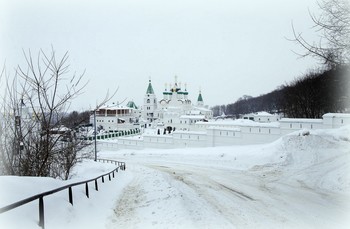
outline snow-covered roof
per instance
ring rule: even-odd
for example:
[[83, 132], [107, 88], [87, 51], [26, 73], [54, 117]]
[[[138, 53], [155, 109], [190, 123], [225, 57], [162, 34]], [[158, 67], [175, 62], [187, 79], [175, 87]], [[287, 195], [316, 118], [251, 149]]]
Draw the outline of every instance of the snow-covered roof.
[[245, 116], [276, 116], [274, 115], [264, 111], [259, 111], [261, 112], [252, 113], [244, 115]]
[[203, 115], [181, 115], [180, 118], [185, 119], [203, 119], [206, 117]]
[[332, 117], [347, 118], [350, 118], [350, 114], [348, 113], [326, 113], [328, 114], [325, 114], [321, 117], [325, 118], [326, 116], [327, 118]]
[[200, 110], [192, 110], [188, 113], [191, 114], [196, 115], [200, 115]]
[[199, 125], [216, 126], [220, 125], [231, 126], [238, 126], [243, 127], [241, 126], [258, 127], [279, 127], [279, 122], [274, 122], [266, 123], [256, 122], [251, 120], [243, 119], [238, 119], [234, 120], [228, 119], [224, 119], [226, 120], [209, 120], [209, 122], [198, 122], [195, 124]]
[[211, 126], [206, 129], [224, 130], [229, 131], [233, 131], [240, 132], [241, 130], [240, 128], [230, 127], [223, 127]]
[[117, 105], [111, 104], [113, 105], [105, 105], [100, 107], [99, 109], [102, 110], [100, 109], [108, 110], [112, 110], [127, 109], [132, 109], [132, 108], [125, 106], [121, 105]]
[[58, 131], [63, 132], [70, 131], [70, 129], [64, 126], [59, 126], [61, 127], [52, 128], [51, 131]]
[[194, 107], [195, 110], [206, 111], [210, 111], [212, 110], [202, 107]]
[[300, 118], [283, 118], [279, 121], [282, 122], [292, 123], [290, 122], [297, 123], [301, 123], [299, 122], [306, 123], [323, 123], [323, 120], [321, 119], [316, 119]]

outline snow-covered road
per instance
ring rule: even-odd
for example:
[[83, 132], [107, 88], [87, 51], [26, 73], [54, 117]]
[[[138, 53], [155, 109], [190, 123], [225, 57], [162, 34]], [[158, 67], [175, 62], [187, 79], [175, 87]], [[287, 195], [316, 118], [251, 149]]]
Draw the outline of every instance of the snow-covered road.
[[[91, 187], [90, 198], [86, 198], [83, 186], [74, 188], [74, 206], [69, 204], [66, 192], [60, 192], [45, 199], [45, 219], [47, 228], [143, 228], [299, 228], [350, 228], [350, 126], [336, 130], [322, 130], [294, 133], [269, 144], [204, 148], [124, 150], [99, 152], [99, 157], [113, 159], [126, 162], [126, 170], [117, 174], [115, 178], [101, 185], [98, 192]], [[61, 181], [50, 178], [18, 177], [5, 176], [0, 178], [0, 207], [8, 204], [41, 192], [75, 181], [91, 178], [114, 168], [112, 164], [96, 163], [92, 161], [85, 161], [75, 168], [73, 179], [69, 181]], [[34, 202], [18, 209], [0, 215], [0, 228], [38, 228], [38, 204]]]
[[286, 173], [282, 173], [276, 166], [258, 166], [246, 171], [242, 170], [228, 169], [224, 167], [209, 167], [201, 165], [194, 165], [172, 162], [165, 160], [160, 163], [159, 157], [156, 162], [139, 158], [139, 162], [129, 162], [128, 171], [134, 178], [124, 190], [123, 195], [116, 204], [115, 213], [107, 224], [107, 228], [240, 228], [345, 228], [343, 217], [345, 212], [349, 212], [341, 197], [333, 193], [328, 193], [309, 187], [302, 181], [284, 183]]

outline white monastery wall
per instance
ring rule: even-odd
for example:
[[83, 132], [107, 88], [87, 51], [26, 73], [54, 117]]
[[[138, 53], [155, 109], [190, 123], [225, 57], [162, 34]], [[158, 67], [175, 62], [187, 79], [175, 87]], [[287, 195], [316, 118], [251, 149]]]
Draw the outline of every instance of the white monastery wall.
[[272, 142], [284, 135], [298, 130], [307, 129], [317, 129], [338, 128], [345, 125], [350, 125], [350, 114], [325, 114], [322, 119], [281, 119], [279, 125], [260, 125], [254, 126], [252, 125], [240, 126], [228, 124], [229, 125], [221, 124], [199, 123], [193, 126], [197, 131], [182, 131], [178, 130], [170, 134], [162, 135], [144, 135], [142, 140], [134, 137], [127, 137], [119, 138], [117, 147], [110, 144], [102, 145], [103, 149], [112, 149], [131, 148], [135, 149], [150, 148], [173, 148], [196, 147], [224, 146], [235, 145], [256, 144]]

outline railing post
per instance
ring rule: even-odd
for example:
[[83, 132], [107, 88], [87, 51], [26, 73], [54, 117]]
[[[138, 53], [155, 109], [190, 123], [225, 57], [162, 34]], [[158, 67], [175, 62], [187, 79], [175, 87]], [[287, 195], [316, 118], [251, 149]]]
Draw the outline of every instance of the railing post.
[[111, 181], [111, 177], [109, 172], [108, 177], [109, 177], [109, 181]]
[[114, 171], [113, 170], [112, 175], [114, 179], [115, 177]]
[[73, 198], [72, 191], [72, 187], [70, 187], [68, 188], [69, 192], [69, 201], [73, 206]]
[[44, 214], [44, 206], [43, 197], [40, 197], [39, 200], [39, 226], [43, 229], [45, 229]]
[[97, 192], [98, 190], [98, 183], [96, 178], [95, 180], [95, 188]]
[[88, 199], [89, 197], [89, 191], [88, 182], [86, 182], [85, 187], [86, 195]]
[[104, 176], [102, 176], [102, 183], [104, 183]]

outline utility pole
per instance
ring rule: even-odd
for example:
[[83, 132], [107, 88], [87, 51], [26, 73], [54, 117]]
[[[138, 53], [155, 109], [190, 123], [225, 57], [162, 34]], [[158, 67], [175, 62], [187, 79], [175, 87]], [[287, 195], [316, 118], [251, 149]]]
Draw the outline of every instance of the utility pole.
[[94, 113], [94, 161], [97, 161], [97, 134], [96, 117], [96, 111], [104, 104], [111, 100], [117, 92], [119, 88], [119, 86], [114, 92], [112, 95], [109, 95], [109, 91], [107, 91], [107, 93], [103, 101], [99, 104], [96, 107], [93, 111]]
[[94, 161], [97, 161], [97, 142], [96, 137], [97, 139], [97, 134], [96, 119], [96, 108], [94, 111], [94, 157], [95, 155]]

